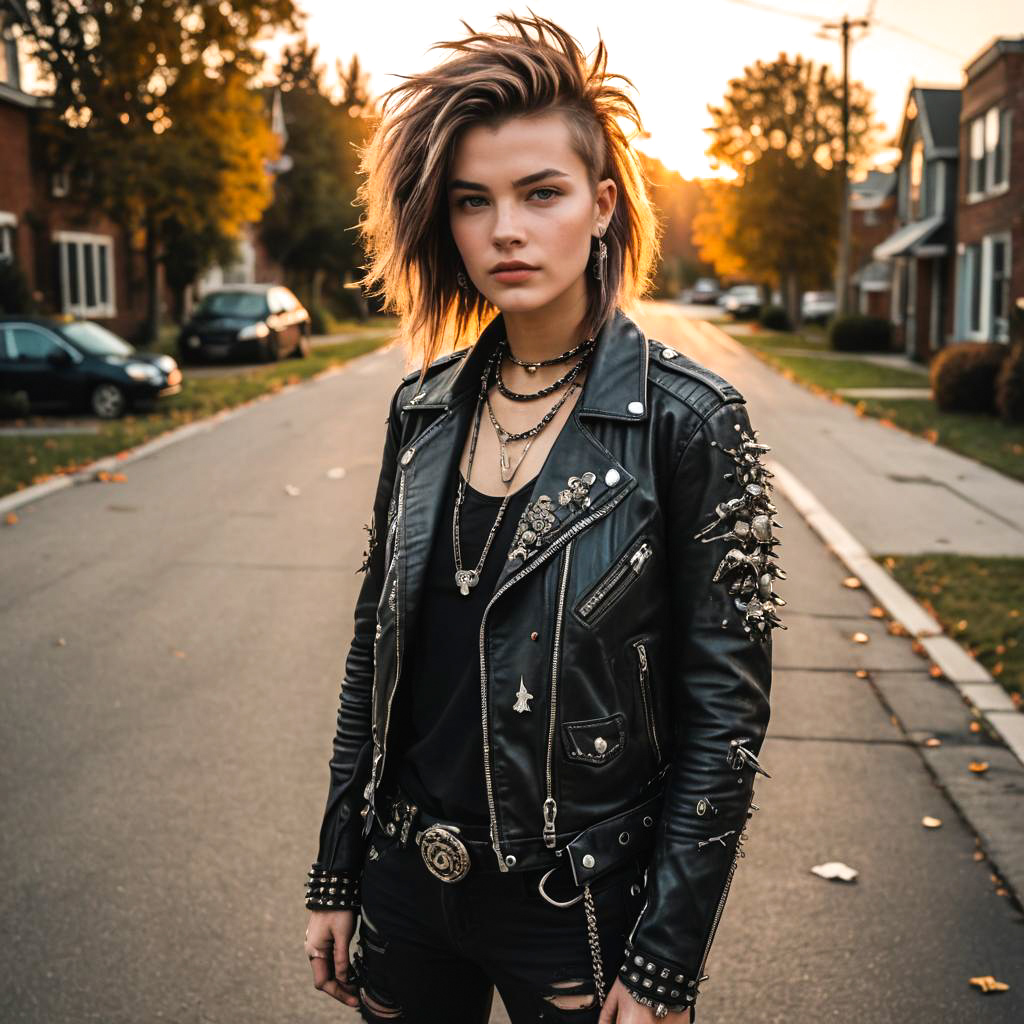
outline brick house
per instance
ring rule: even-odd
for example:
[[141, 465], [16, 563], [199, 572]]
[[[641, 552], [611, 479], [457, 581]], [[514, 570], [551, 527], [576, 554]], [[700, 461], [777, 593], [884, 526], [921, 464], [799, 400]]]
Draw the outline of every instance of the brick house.
[[959, 123], [960, 163], [957, 190], [956, 277], [955, 337], [960, 340], [1009, 342], [1011, 335], [1011, 311], [1015, 302], [1024, 296], [1024, 36], [996, 39], [966, 66]]
[[886, 318], [890, 316], [890, 298], [892, 275], [890, 263], [872, 259], [873, 248], [891, 235], [896, 225], [897, 201], [896, 195], [897, 173], [871, 169], [863, 180], [850, 183], [851, 252], [850, 265], [855, 269], [851, 275], [852, 309], [858, 313]]

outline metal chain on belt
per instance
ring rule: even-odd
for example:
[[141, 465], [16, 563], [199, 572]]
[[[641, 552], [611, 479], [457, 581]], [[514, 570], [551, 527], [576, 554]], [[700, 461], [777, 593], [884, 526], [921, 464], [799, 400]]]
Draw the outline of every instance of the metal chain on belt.
[[594, 902], [588, 881], [584, 886], [584, 905], [586, 913], [588, 937], [592, 958], [593, 972], [597, 994], [598, 1005], [603, 1005], [606, 997], [604, 982], [602, 962]]

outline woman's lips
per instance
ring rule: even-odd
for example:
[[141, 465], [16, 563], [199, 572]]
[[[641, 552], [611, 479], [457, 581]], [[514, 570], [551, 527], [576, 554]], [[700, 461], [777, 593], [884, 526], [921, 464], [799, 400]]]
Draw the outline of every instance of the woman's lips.
[[516, 268], [518, 269], [504, 270], [493, 272], [493, 277], [499, 281], [506, 283], [513, 283], [524, 280], [530, 275], [536, 271], [535, 268]]

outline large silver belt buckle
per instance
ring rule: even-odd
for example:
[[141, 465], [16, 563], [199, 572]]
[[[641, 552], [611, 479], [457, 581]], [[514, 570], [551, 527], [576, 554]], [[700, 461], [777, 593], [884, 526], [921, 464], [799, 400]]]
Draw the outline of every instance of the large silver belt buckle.
[[428, 869], [437, 877], [445, 882], [458, 882], [469, 872], [470, 862], [468, 850], [455, 833], [457, 829], [434, 825], [424, 831], [420, 839], [420, 847], [421, 855]]

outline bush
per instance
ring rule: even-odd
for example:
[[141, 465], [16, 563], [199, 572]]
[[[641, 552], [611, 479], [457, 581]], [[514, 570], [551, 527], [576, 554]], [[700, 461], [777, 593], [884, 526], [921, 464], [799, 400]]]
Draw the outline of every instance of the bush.
[[930, 380], [934, 401], [940, 410], [958, 412], [995, 412], [995, 380], [1008, 351], [1005, 344], [986, 342], [961, 342], [947, 345], [933, 357], [930, 368]]
[[770, 330], [787, 331], [792, 330], [792, 325], [786, 311], [783, 307], [775, 305], [766, 305], [762, 310], [758, 318], [760, 325]]
[[891, 325], [885, 318], [860, 314], [848, 314], [833, 318], [828, 325], [828, 336], [830, 347], [836, 351], [866, 352], [891, 351], [892, 346]]
[[995, 404], [998, 414], [1007, 423], [1024, 423], [1024, 342], [1018, 342], [1008, 349], [996, 376], [995, 389]]
[[313, 335], [323, 335], [331, 333], [330, 324], [327, 312], [322, 305], [312, 304], [307, 304], [307, 309], [310, 315], [311, 327], [311, 331]]

